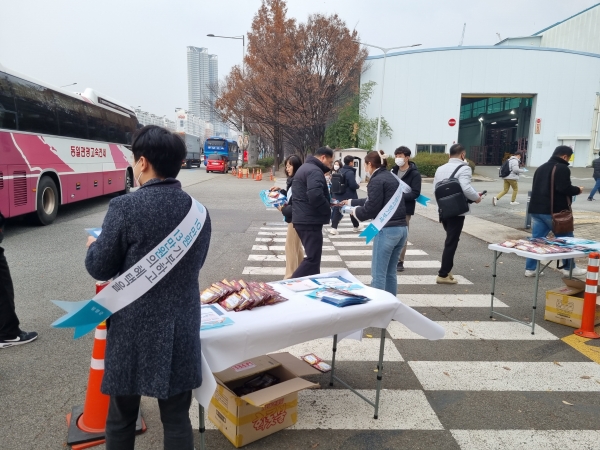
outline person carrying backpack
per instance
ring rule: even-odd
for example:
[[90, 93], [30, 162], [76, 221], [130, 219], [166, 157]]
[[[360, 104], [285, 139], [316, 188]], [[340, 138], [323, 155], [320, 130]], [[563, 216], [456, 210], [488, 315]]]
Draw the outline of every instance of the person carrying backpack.
[[[331, 192], [333, 199], [340, 201], [354, 199], [358, 199], [357, 191], [360, 186], [356, 179], [356, 170], [354, 167], [354, 156], [347, 155], [344, 159], [344, 166], [335, 173], [332, 174]], [[341, 207], [333, 206], [332, 209], [330, 234], [337, 235], [338, 233], [337, 228], [343, 216], [341, 212]], [[359, 221], [352, 215], [350, 215], [354, 232], [359, 232]]]
[[[450, 273], [453, 267], [454, 257], [463, 227], [465, 219], [465, 215], [469, 213], [470, 208], [468, 202], [480, 203], [481, 195], [475, 190], [471, 184], [472, 171], [466, 162], [466, 151], [461, 144], [455, 144], [450, 147], [448, 163], [437, 168], [433, 183], [441, 222], [446, 232], [446, 236], [440, 269], [436, 280], [436, 284], [457, 284], [457, 280]], [[444, 186], [455, 192], [448, 196], [444, 196], [443, 190]]]
[[504, 162], [500, 170], [500, 176], [504, 181], [504, 186], [503, 191], [499, 193], [496, 197], [493, 197], [492, 202], [495, 207], [498, 200], [506, 194], [507, 194], [510, 188], [513, 190], [510, 205], [520, 205], [516, 200], [518, 189], [518, 182], [520, 174], [525, 170], [520, 168], [520, 163], [522, 156], [522, 152], [517, 152]]

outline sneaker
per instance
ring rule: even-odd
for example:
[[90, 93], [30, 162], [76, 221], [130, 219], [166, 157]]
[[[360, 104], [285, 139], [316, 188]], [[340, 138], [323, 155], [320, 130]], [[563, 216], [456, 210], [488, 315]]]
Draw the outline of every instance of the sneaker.
[[495, 197], [493, 197], [492, 200], [493, 206], [496, 206], [497, 204], [498, 199]]
[[510, 205], [518, 205], [521, 203], [514, 201], [514, 202], [512, 201], [511, 200]]
[[397, 265], [397, 272], [403, 272], [405, 269], [403, 263], [403, 261], [399, 261]]
[[595, 199], [593, 198], [589, 198], [588, 196], [587, 201], [595, 201]]
[[[525, 273], [525, 277], [535, 277], [536, 275], [536, 271], [534, 270], [526, 270]], [[540, 272], [540, 276], [543, 276], [544, 274], [544, 272]]]
[[[587, 270], [582, 268], [575, 267], [572, 272], [572, 276], [581, 277], [579, 276], [584, 276], [587, 274]], [[569, 276], [569, 269], [561, 269], [562, 274], [567, 277]]]
[[452, 280], [454, 280], [454, 278], [452, 274], [450, 273], [449, 272], [448, 277]]
[[35, 340], [38, 336], [38, 332], [25, 332], [23, 331], [17, 338], [13, 339], [8, 339], [0, 340], [0, 348], [6, 348], [31, 342], [31, 341]]
[[453, 278], [450, 278], [450, 275], [446, 276], [448, 277], [441, 277], [438, 275], [436, 279], [436, 283], [439, 284], [456, 284], [459, 282]]
[[330, 228], [329, 231], [329, 233], [333, 235], [337, 235], [339, 234], [338, 230], [334, 228]]

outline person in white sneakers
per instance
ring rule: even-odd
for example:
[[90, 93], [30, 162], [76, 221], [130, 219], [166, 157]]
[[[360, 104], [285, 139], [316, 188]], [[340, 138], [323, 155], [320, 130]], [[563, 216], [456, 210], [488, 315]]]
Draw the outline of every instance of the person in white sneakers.
[[[518, 182], [520, 174], [525, 170], [520, 168], [522, 154], [521, 152], [517, 152], [506, 161], [501, 169], [501, 175], [504, 181], [504, 190], [492, 199], [493, 205], [496, 206], [498, 200], [508, 193], [509, 189], [512, 188], [512, 196], [510, 205], [520, 205], [516, 200], [518, 192]], [[506, 170], [509, 173], [503, 177], [502, 171]]]

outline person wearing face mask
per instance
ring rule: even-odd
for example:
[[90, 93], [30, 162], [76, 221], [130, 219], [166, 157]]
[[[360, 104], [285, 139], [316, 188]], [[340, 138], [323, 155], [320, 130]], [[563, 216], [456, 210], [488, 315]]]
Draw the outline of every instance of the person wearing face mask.
[[[356, 180], [356, 170], [354, 167], [354, 156], [348, 155], [344, 157], [344, 166], [339, 171], [341, 182], [339, 185], [339, 189], [336, 193], [333, 185], [331, 194], [333, 199], [340, 201], [359, 198], [357, 192], [360, 187], [359, 183]], [[333, 206], [332, 209], [330, 234], [337, 235], [338, 233], [337, 228], [343, 216], [341, 212], [341, 207]], [[360, 231], [358, 220], [352, 215], [349, 216], [353, 225], [353, 231], [356, 233]]]
[[[396, 269], [400, 253], [406, 242], [407, 236], [407, 227], [404, 194], [388, 221], [373, 239], [372, 263], [371, 267], [372, 275], [371, 287], [384, 290], [396, 296], [397, 292], [397, 278]], [[396, 177], [385, 168], [378, 152], [372, 151], [364, 158], [365, 170], [370, 176], [370, 180], [367, 186], [367, 198], [347, 200], [342, 203], [351, 206], [358, 206], [352, 214], [360, 221], [375, 219], [380, 212], [386, 207], [396, 194], [400, 183]]]
[[[533, 178], [531, 199], [529, 205], [529, 213], [532, 219], [532, 238], [545, 238], [552, 230], [552, 212], [556, 213], [571, 209], [571, 197], [583, 193], [583, 187], [572, 186], [570, 177], [569, 160], [573, 153], [573, 149], [567, 146], [558, 146], [549, 160], [537, 168]], [[563, 260], [562, 272], [565, 276], [569, 276], [569, 269], [573, 266], [573, 276], [581, 276], [587, 273], [586, 269], [575, 267], [575, 260]], [[533, 259], [527, 259], [525, 277], [536, 277], [537, 261]], [[573, 231], [564, 234], [558, 233], [554, 237], [573, 237]], [[554, 170], [554, 185], [552, 185], [552, 174]], [[553, 206], [551, 203], [552, 195], [554, 199]]]
[[[395, 161], [395, 165], [391, 171], [400, 178], [404, 182], [411, 187], [411, 192], [403, 195], [406, 208], [406, 214], [407, 228], [409, 229], [411, 217], [415, 214], [416, 199], [419, 197], [421, 190], [421, 175], [418, 171], [416, 164], [410, 161], [411, 154], [411, 150], [405, 146], [401, 146], [394, 151]], [[397, 266], [397, 271], [401, 272], [405, 270], [404, 265], [405, 256], [407, 248], [407, 244], [405, 244], [400, 255], [400, 259]]]
[[[434, 178], [433, 184], [434, 188], [442, 181], [451, 177], [458, 167], [455, 177], [459, 180], [463, 193], [468, 201], [479, 203], [481, 202], [481, 195], [471, 186], [472, 172], [466, 161], [466, 151], [461, 144], [455, 144], [450, 147], [448, 163], [437, 168]], [[438, 284], [456, 284], [459, 282], [450, 274], [454, 264], [454, 258], [465, 220], [465, 214], [442, 220], [442, 224], [446, 233], [445, 243], [442, 258], [441, 265], [436, 282]]]
[[[132, 303], [111, 315], [107, 321], [105, 365], [101, 391], [110, 397], [106, 429], [106, 450], [133, 449], [135, 444], [135, 427], [141, 395], [157, 398], [164, 431], [164, 448], [171, 449], [193, 450], [194, 442], [189, 413], [193, 389], [202, 385], [200, 329], [200, 302], [199, 273], [207, 255], [211, 234], [211, 224], [208, 214], [196, 239], [179, 261], [174, 261], [171, 270], [149, 290]], [[137, 130], [133, 137], [132, 150], [135, 163], [133, 168], [134, 178], [140, 186], [135, 192], [111, 200], [103, 223], [102, 232], [97, 239], [89, 238], [85, 266], [90, 275], [97, 280], [108, 280], [124, 273], [136, 265], [178, 228], [192, 207], [192, 198], [182, 190], [180, 182], [176, 178], [187, 150], [181, 137], [161, 127], [150, 125]], [[167, 263], [163, 262], [152, 266], [157, 271]]]
[[330, 171], [333, 160], [333, 150], [327, 147], [321, 147], [315, 151], [314, 156], [308, 156], [294, 177], [292, 184], [293, 195], [292, 214], [292, 223], [303, 245], [306, 256], [291, 276], [294, 278], [320, 274], [320, 267], [323, 243], [322, 225], [329, 223], [331, 214], [329, 189], [324, 175]]
[[503, 191], [499, 193], [496, 197], [493, 197], [492, 202], [495, 207], [498, 200], [506, 194], [507, 194], [510, 188], [513, 190], [510, 205], [520, 205], [516, 200], [518, 192], [518, 185], [519, 175], [525, 171], [519, 167], [522, 156], [522, 152], [517, 152], [508, 159], [509, 174], [503, 178], [504, 182]]

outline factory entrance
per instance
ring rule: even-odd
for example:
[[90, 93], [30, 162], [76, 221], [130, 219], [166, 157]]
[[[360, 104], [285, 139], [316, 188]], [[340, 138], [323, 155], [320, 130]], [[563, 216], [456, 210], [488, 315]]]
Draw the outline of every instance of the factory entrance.
[[526, 162], [533, 95], [514, 96], [516, 95], [463, 94], [461, 100], [458, 141], [467, 149], [467, 157], [479, 165], [501, 165], [503, 161], [518, 151], [525, 152], [522, 160]]

